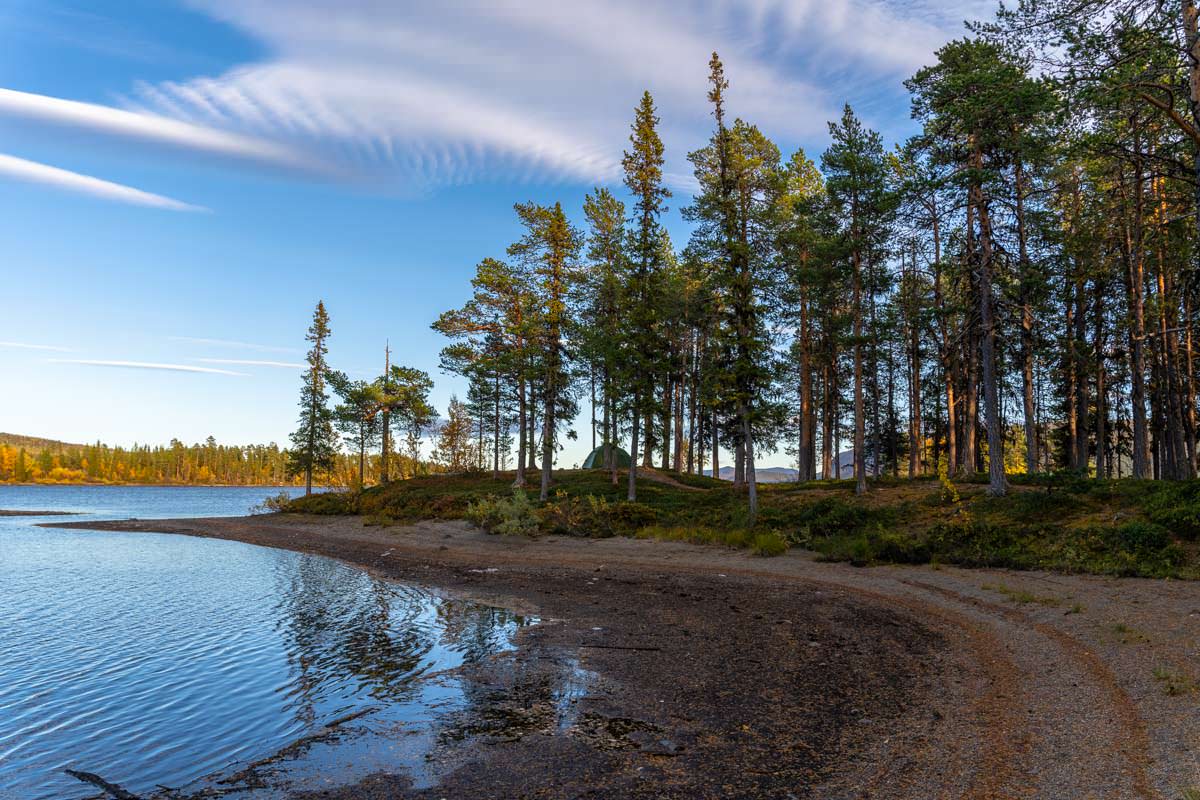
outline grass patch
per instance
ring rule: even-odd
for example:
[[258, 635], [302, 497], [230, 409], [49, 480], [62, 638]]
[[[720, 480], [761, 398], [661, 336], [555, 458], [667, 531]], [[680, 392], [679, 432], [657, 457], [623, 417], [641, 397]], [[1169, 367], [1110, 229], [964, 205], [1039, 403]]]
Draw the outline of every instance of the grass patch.
[[755, 534], [750, 544], [750, 548], [755, 554], [766, 557], [772, 557], [781, 555], [788, 550], [788, 542], [776, 532]]
[[1153, 677], [1162, 687], [1164, 693], [1169, 696], [1176, 696], [1189, 695], [1195, 692], [1197, 688], [1196, 683], [1190, 678], [1177, 671], [1164, 666], [1154, 667]]
[[[760, 513], [755, 528], [747, 529], [745, 493], [706, 476], [666, 473], [638, 480], [638, 502], [626, 502], [626, 473], [614, 486], [605, 470], [564, 470], [555, 472], [554, 495], [544, 504], [533, 486], [513, 492], [513, 474], [424, 476], [356, 492], [323, 493], [290, 501], [286, 510], [314, 514], [355, 514], [402, 523], [424, 519], [471, 519], [489, 530], [523, 534], [552, 534], [598, 538], [637, 535], [648, 529], [647, 537], [709, 542], [772, 554], [789, 545], [813, 550], [821, 559], [859, 564], [904, 563], [1047, 570], [1125, 576], [1198, 578], [1200, 570], [1200, 480], [1179, 483], [1087, 479], [1071, 473], [1012, 477], [1012, 491], [1003, 498], [986, 498], [983, 485], [970, 477], [952, 482], [935, 479], [873, 481], [868, 495], [855, 496], [853, 481], [818, 481], [760, 485]], [[529, 505], [516, 512], [517, 494], [522, 494]]]
[[1050, 596], [1039, 596], [1024, 590], [1018, 590], [1003, 584], [995, 585], [982, 585], [983, 590], [993, 591], [1002, 595], [1012, 602], [1020, 604], [1036, 604], [1048, 607], [1058, 607], [1062, 601], [1058, 598]]
[[1109, 626], [1109, 630], [1115, 635], [1122, 644], [1126, 644], [1147, 641], [1147, 637], [1136, 629], [1123, 623], [1116, 623]]
[[755, 532], [741, 528], [724, 529], [707, 526], [674, 526], [652, 525], [640, 529], [635, 533], [635, 538], [685, 542], [693, 544], [718, 545], [736, 549], [748, 549], [760, 556], [771, 557], [780, 555], [788, 550], [788, 542], [776, 532]]

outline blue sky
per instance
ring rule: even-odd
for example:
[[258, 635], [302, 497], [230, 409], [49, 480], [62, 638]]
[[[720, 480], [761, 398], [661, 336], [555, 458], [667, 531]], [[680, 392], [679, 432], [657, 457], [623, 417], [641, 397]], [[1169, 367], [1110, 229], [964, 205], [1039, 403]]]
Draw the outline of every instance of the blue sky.
[[[992, 3], [942, 0], [605, 0], [418, 3], [380, 0], [127, 0], [109, 2], [0, 0], [0, 375], [0, 430], [79, 441], [166, 443], [169, 439], [283, 443], [293, 425], [304, 332], [316, 300], [324, 299], [332, 317], [331, 362], [363, 377], [378, 369], [389, 338], [397, 361], [430, 371], [440, 409], [463, 383], [436, 368], [442, 339], [428, 328], [439, 312], [463, 303], [476, 262], [502, 253], [517, 234], [511, 207], [515, 201], [561, 202], [578, 221], [584, 194], [595, 184], [620, 189], [619, 164], [634, 106], [644, 88], [656, 95], [674, 192], [667, 226], [680, 247], [689, 233], [677, 212], [691, 194], [686, 155], [709, 135], [705, 84], [707, 54], [717, 48], [727, 65], [732, 112], [757, 124], [787, 152], [802, 146], [815, 158], [827, 144], [826, 125], [847, 101], [891, 143], [913, 132], [902, 82], [945, 41], [961, 34], [963, 17], [989, 14]], [[568, 444], [562, 463], [582, 461], [589, 435], [580, 420], [581, 444]]]

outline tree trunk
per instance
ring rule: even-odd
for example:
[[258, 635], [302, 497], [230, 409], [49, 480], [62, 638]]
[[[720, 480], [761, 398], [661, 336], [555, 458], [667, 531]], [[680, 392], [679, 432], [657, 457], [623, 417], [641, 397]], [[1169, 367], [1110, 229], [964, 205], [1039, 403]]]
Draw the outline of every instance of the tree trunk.
[[1038, 471], [1038, 441], [1035, 414], [1033, 378], [1034, 366], [1033, 308], [1032, 304], [1033, 276], [1028, 251], [1024, 204], [1026, 187], [1022, 160], [1018, 158], [1015, 163], [1014, 171], [1016, 204], [1015, 208], [1017, 228], [1019, 261], [1021, 268], [1019, 279], [1021, 314], [1021, 328], [1020, 351], [1022, 370], [1022, 387], [1024, 430], [1026, 453], [1026, 472], [1032, 475]]
[[518, 381], [518, 446], [516, 464], [516, 473], [514, 487], [524, 487], [526, 483], [526, 454], [528, 431], [528, 402], [526, 392], [526, 383], [523, 376]]
[[1097, 279], [1094, 283], [1094, 344], [1095, 354], [1096, 412], [1095, 477], [1099, 479], [1105, 477], [1106, 463], [1106, 446], [1108, 437], [1107, 424], [1106, 384], [1104, 347], [1104, 296], [1105, 286], [1103, 280]]
[[827, 364], [824, 368], [824, 396], [822, 422], [823, 432], [822, 461], [822, 475], [825, 480], [836, 480], [841, 475], [834, 475], [838, 444], [835, 440], [836, 394], [836, 382], [832, 373], [834, 369]]
[[854, 353], [853, 357], [854, 381], [853, 395], [854, 411], [854, 434], [853, 447], [854, 473], [856, 481], [855, 494], [862, 495], [867, 492], [867, 485], [865, 465], [865, 411], [863, 391], [863, 359], [861, 339], [862, 335], [861, 284], [861, 258], [857, 249], [853, 254], [853, 263], [854, 269], [852, 290]]
[[748, 489], [748, 514], [747, 525], [752, 528], [756, 522], [758, 510], [757, 487], [751, 422], [749, 409], [743, 402], [741, 412], [743, 427], [743, 437], [745, 442], [746, 474]]
[[713, 478], [720, 478], [719, 452], [719, 433], [717, 412], [714, 410], [711, 416], [712, 421], [711, 424]]
[[540, 492], [540, 500], [544, 502], [548, 499], [549, 489], [552, 479], [552, 470], [554, 461], [555, 419], [555, 400], [552, 389], [546, 399], [546, 405], [543, 413], [542, 456]]
[[[653, 411], [647, 410], [644, 415], [643, 420], [644, 441], [643, 448], [642, 467], [649, 469], [653, 467], [653, 450], [655, 446], [654, 438]], [[653, 394], [652, 391], [647, 403], [651, 408], [654, 405]]]
[[[807, 287], [802, 280], [800, 289], [799, 312], [800, 373], [799, 390], [800, 407], [797, 480], [801, 482], [810, 481], [816, 476], [812, 475], [815, 464], [815, 433], [814, 429], [815, 417], [813, 402], [811, 345], [809, 328]], [[807, 252], [801, 255], [803, 268], [807, 270]]]
[[682, 472], [684, 429], [683, 387], [684, 383], [682, 372], [675, 381], [674, 402], [674, 433], [672, 469], [677, 472]]
[[636, 485], [636, 475], [638, 463], [638, 453], [641, 415], [639, 411], [640, 399], [640, 393], [635, 389], [633, 399], [633, 404], [630, 454], [630, 463], [628, 471], [627, 500], [632, 502], [637, 500]]
[[[698, 420], [697, 413], [697, 382], [696, 378], [698, 354], [698, 338], [693, 334], [690, 344], [689, 382], [688, 393], [688, 448], [686, 469], [688, 474], [694, 474], [697, 461], [697, 451], [702, 449], [697, 429]], [[699, 463], [703, 464], [702, 457]]]
[[[999, 394], [995, 348], [996, 335], [993, 314], [992, 281], [992, 233], [986, 198], [982, 197], [982, 189], [977, 187], [981, 258], [980, 281], [980, 307], [982, 331], [982, 360], [988, 451], [989, 481], [988, 495], [995, 497], [1003, 496], [1007, 490], [1003, 452], [1004, 445], [1000, 419]], [[982, 155], [976, 150], [976, 166], [982, 169]]]
[[671, 429], [671, 423], [676, 412], [676, 390], [676, 382], [673, 375], [668, 374], [662, 386], [662, 472], [671, 469], [671, 452], [674, 438]]
[[500, 440], [501, 418], [501, 397], [499, 372], [497, 369], [494, 373], [494, 384], [493, 389], [494, 393], [493, 416], [493, 480], [500, 480]]
[[[1129, 320], [1128, 329], [1131, 384], [1130, 400], [1131, 406], [1132, 436], [1131, 450], [1132, 460], [1132, 477], [1139, 480], [1147, 477], [1150, 470], [1148, 447], [1148, 426], [1146, 413], [1145, 306], [1144, 231], [1144, 179], [1140, 160], [1134, 159], [1135, 170], [1133, 183], [1134, 207], [1132, 224], [1127, 221], [1124, 227], [1123, 248], [1127, 267], [1125, 277], [1129, 308]], [[1135, 133], [1134, 140], [1135, 150], [1140, 148], [1140, 137], [1134, 124]], [[1136, 124], [1136, 116], [1131, 122]]]
[[1074, 314], [1074, 328], [1071, 351], [1071, 366], [1076, 397], [1073, 406], [1075, 418], [1073, 426], [1075, 437], [1073, 445], [1074, 451], [1074, 468], [1086, 474], [1088, 470], [1088, 433], [1089, 389], [1086, 365], [1086, 294], [1082, 265], [1076, 264], [1074, 296], [1075, 309]]
[[910, 336], [909, 349], [909, 408], [910, 414], [909, 437], [909, 478], [915, 478], [923, 473], [923, 448], [924, 438], [922, 430], [921, 371], [919, 310], [916, 306], [918, 302], [915, 280], [917, 272], [916, 246], [914, 241], [912, 257], [913, 279], [911, 285], [909, 301], [911, 305], [909, 331]]

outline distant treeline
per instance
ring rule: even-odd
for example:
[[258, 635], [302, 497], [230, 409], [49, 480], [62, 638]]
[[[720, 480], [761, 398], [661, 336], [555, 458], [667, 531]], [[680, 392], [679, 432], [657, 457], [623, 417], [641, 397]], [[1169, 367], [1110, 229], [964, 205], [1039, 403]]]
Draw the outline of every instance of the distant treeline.
[[[300, 483], [299, 477], [289, 477], [287, 471], [287, 452], [275, 444], [239, 446], [218, 444], [211, 436], [203, 443], [188, 445], [174, 439], [166, 446], [135, 445], [129, 448], [107, 446], [98, 442], [91, 445], [78, 445], [40, 440], [17, 441], [6, 436], [0, 443], [0, 483], [123, 483], [191, 485], [291, 485]], [[323, 479], [336, 486], [352, 485], [358, 478], [358, 457], [338, 454], [334, 467]], [[393, 472], [398, 468], [402, 477], [425, 471], [424, 464], [413, 462], [404, 455], [392, 455]], [[377, 457], [367, 460], [367, 475], [378, 472]]]

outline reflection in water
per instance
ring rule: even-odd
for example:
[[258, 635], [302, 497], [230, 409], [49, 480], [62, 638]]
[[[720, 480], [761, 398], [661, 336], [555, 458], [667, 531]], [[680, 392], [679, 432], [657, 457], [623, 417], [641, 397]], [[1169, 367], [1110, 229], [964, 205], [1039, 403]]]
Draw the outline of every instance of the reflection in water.
[[[25, 518], [0, 521], [0, 608], [6, 609], [0, 629], [0, 797], [71, 799], [96, 795], [62, 773], [64, 768], [95, 772], [137, 794], [150, 795], [158, 784], [195, 790], [202, 775], [229, 774], [324, 730], [331, 721], [370, 709], [353, 724], [366, 731], [414, 732], [403, 746], [376, 741], [355, 754], [355, 764], [419, 765], [426, 740], [416, 730], [437, 711], [461, 707], [465, 700], [460, 682], [434, 674], [502, 651], [526, 620], [506, 612], [439, 597], [415, 588], [384, 582], [364, 572], [324, 558], [233, 543], [176, 536], [37, 529]], [[307, 763], [321, 771], [322, 748], [305, 747]], [[136, 492], [123, 508], [115, 515], [139, 516]], [[34, 496], [27, 507], [55, 507]], [[245, 507], [245, 494], [236, 496], [237, 512]]]

